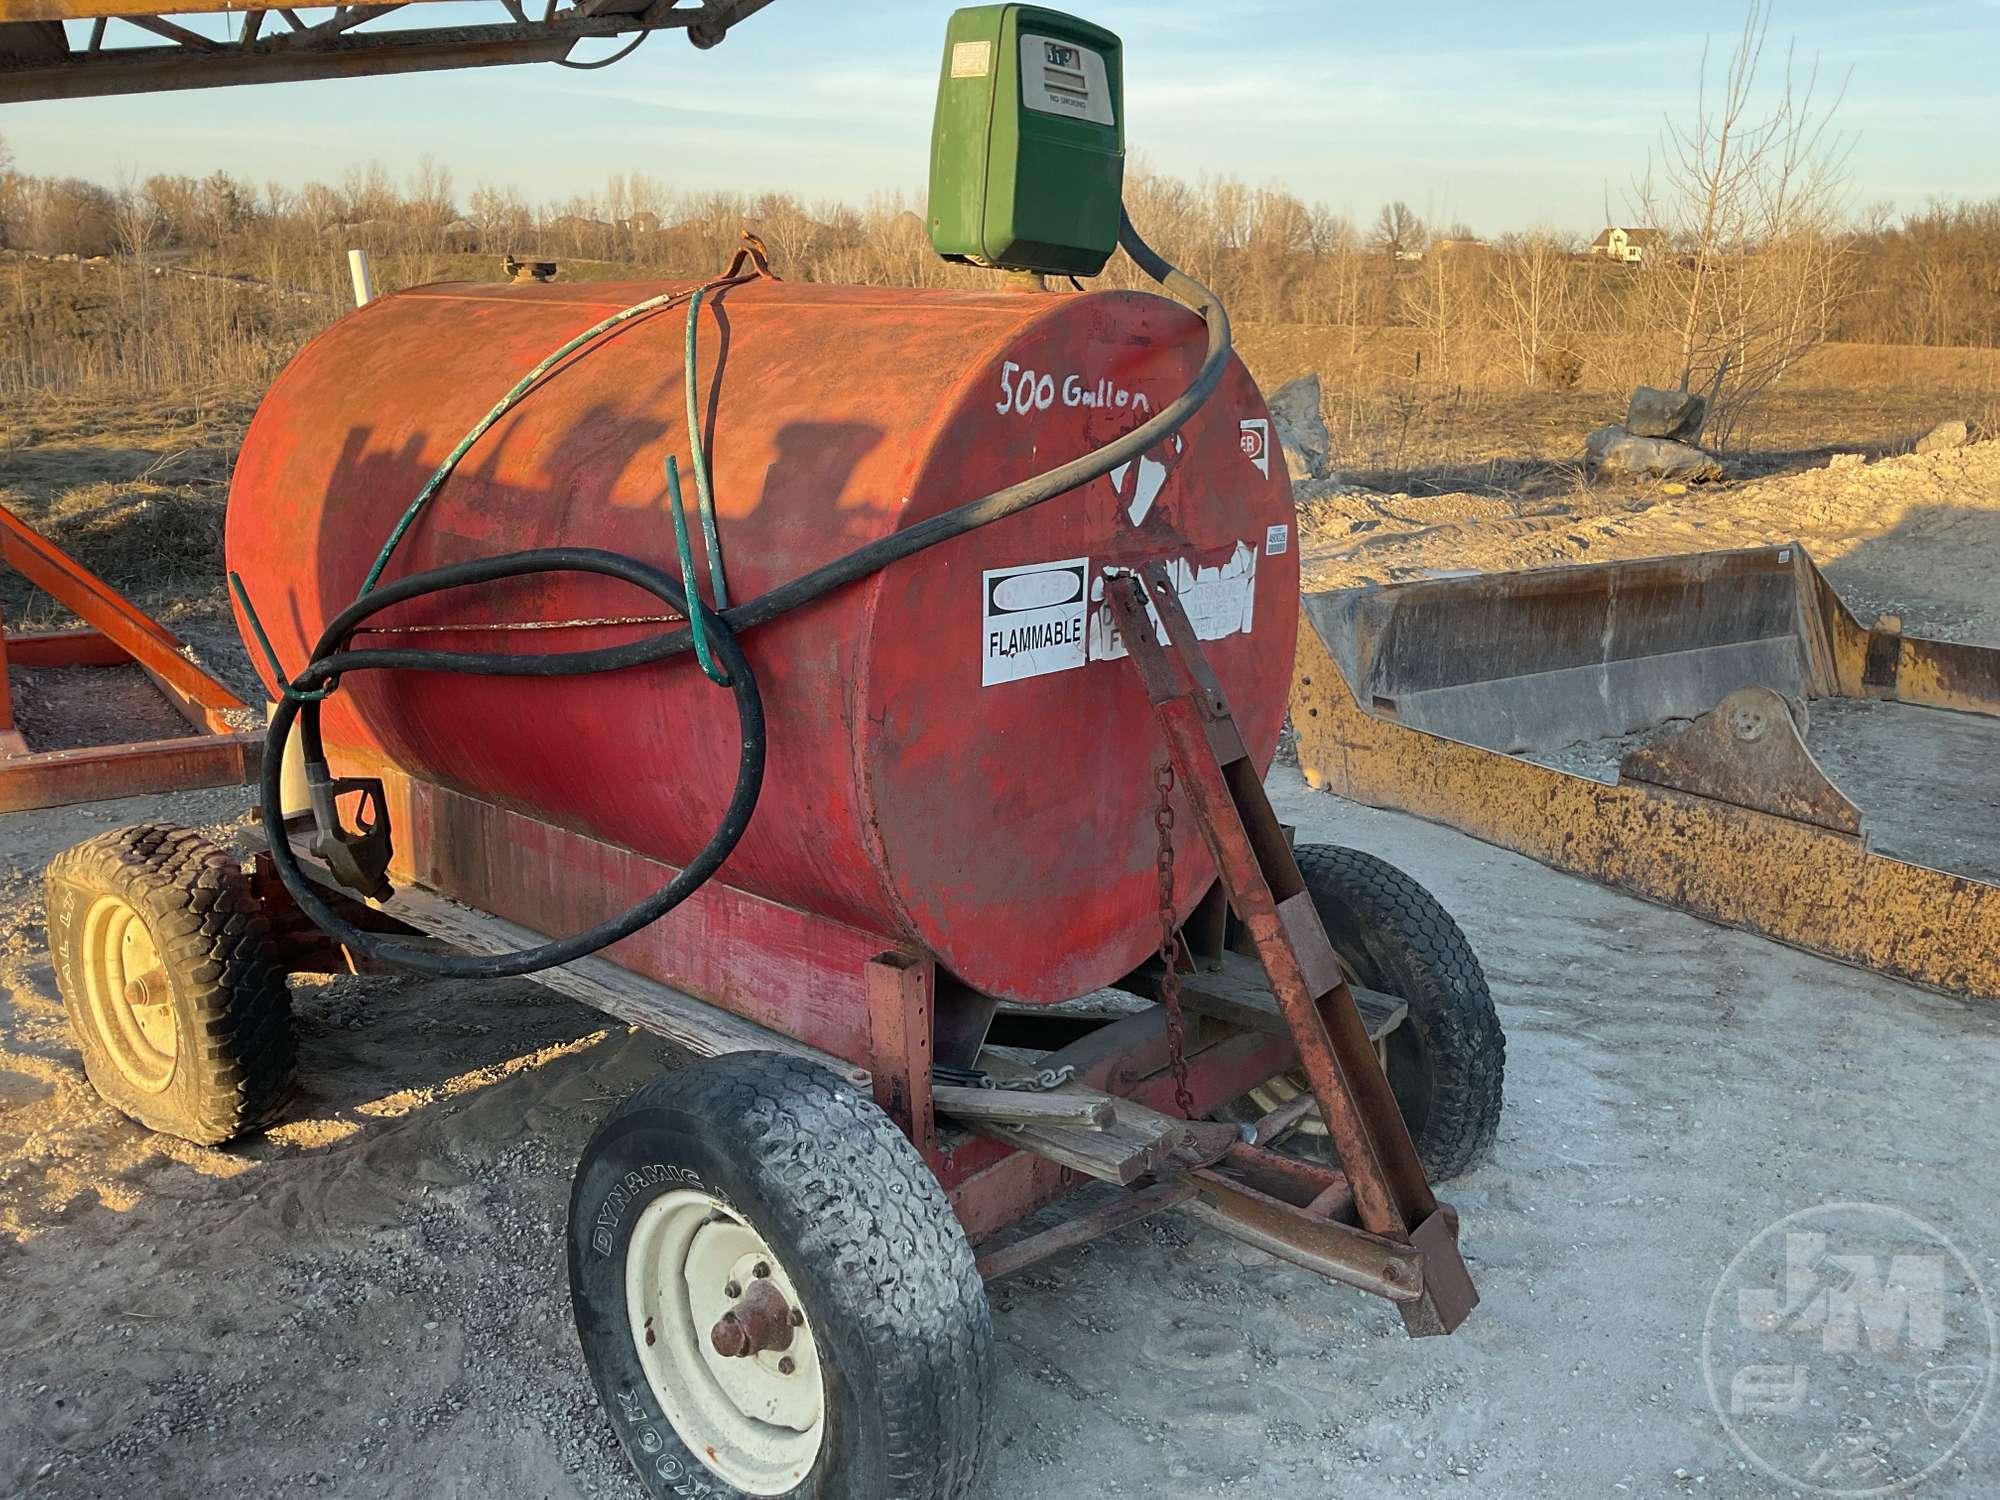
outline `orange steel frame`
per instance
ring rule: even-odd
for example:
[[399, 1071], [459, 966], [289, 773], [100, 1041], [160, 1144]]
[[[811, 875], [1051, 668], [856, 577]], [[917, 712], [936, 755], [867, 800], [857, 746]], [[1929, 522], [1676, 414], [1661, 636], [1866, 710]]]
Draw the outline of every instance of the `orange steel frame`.
[[[183, 655], [178, 638], [4, 508], [0, 506], [0, 559], [85, 622], [83, 629], [9, 635], [0, 630], [0, 813], [105, 798], [242, 783], [256, 775], [262, 735], [237, 731], [227, 716], [247, 708], [233, 693]], [[66, 750], [32, 752], [16, 725], [6, 667], [117, 667], [136, 663], [191, 727], [188, 736]]]

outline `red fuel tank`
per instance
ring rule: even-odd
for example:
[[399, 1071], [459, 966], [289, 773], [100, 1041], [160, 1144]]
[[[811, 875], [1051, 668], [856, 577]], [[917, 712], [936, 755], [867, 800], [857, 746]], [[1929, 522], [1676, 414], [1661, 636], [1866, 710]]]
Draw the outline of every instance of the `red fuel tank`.
[[[1294, 504], [1263, 399], [1234, 358], [1216, 394], [1177, 435], [1111, 476], [904, 561], [744, 635], [768, 711], [768, 770], [756, 816], [719, 878], [761, 895], [921, 945], [964, 983], [1005, 998], [1044, 1003], [1085, 993], [1128, 972], [1159, 944], [1154, 773], [1164, 742], [1102, 602], [1103, 570], [1168, 559], [1260, 768], [1269, 765], [1284, 716], [1299, 606]], [[824, 286], [761, 280], [716, 293], [702, 306], [697, 386], [731, 600], [743, 601], [860, 545], [1103, 445], [1173, 400], [1195, 373], [1205, 345], [1200, 319], [1173, 302], [1143, 293], [993, 294]], [[394, 522], [454, 444], [531, 365], [611, 312], [672, 288], [654, 284], [432, 286], [378, 300], [322, 333], [281, 374], [256, 415], [233, 474], [226, 547], [285, 664], [297, 668], [329, 617], [351, 601]], [[622, 673], [544, 681], [393, 672], [352, 675], [326, 706], [323, 725], [336, 775], [343, 747], [669, 862], [686, 860], [710, 835], [733, 782], [737, 752], [733, 709], [689, 655]], [[556, 369], [472, 448], [401, 545], [388, 577], [523, 548], [563, 545], [616, 549], [678, 573], [662, 465], [670, 452], [688, 472], [681, 307], [626, 324]], [[545, 577], [415, 601], [379, 615], [357, 643], [529, 652], [611, 645], [664, 628], [657, 599], [601, 577]], [[1208, 854], [1184, 815], [1177, 841], [1177, 906], [1184, 915], [1214, 875]]]

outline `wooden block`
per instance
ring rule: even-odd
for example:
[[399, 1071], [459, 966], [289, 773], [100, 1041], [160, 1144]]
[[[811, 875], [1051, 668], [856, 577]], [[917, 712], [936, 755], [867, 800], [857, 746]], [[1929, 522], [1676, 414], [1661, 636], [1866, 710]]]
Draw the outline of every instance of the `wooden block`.
[[1028, 1092], [1004, 1089], [934, 1085], [932, 1094], [937, 1110], [962, 1120], [1061, 1126], [1102, 1131], [1115, 1122], [1117, 1112], [1111, 1096], [1071, 1087], [1049, 1092]]
[[1011, 1126], [989, 1121], [968, 1121], [974, 1130], [1097, 1179], [1125, 1186], [1164, 1167], [1182, 1132], [1177, 1127], [1162, 1131], [1156, 1124], [1126, 1119], [1126, 1101], [1119, 1101], [1120, 1115], [1105, 1129], [1096, 1130], [1047, 1125]]
[[[1185, 1010], [1247, 1029], [1281, 1036], [1289, 1031], [1258, 960], [1235, 953], [1224, 953], [1219, 970], [1199, 972], [1182, 976], [1181, 999]], [[1405, 1001], [1350, 983], [1350, 988], [1371, 1040], [1378, 1040], [1401, 1023], [1408, 1012]], [[1157, 991], [1157, 975], [1149, 975], [1145, 982]]]

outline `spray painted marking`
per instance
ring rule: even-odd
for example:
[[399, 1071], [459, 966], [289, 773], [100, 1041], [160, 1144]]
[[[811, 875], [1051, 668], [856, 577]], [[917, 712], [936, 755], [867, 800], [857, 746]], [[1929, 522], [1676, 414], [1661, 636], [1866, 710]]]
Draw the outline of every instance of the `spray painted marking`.
[[1182, 436], [1176, 432], [1162, 446], [1165, 456], [1159, 460], [1143, 454], [1138, 459], [1114, 467], [1108, 475], [1115, 493], [1125, 503], [1128, 516], [1133, 525], [1139, 525], [1150, 511], [1184, 448]]
[[1073, 669], [1085, 665], [1088, 558], [986, 570], [982, 573], [981, 656], [981, 687]]
[[994, 403], [997, 414], [1024, 416], [1049, 410], [1059, 404], [1065, 408], [1129, 410], [1142, 416], [1151, 412], [1150, 401], [1143, 393], [1123, 387], [1106, 376], [1088, 381], [1077, 373], [1039, 372], [1008, 359], [999, 370], [1000, 399]]
[[[1248, 542], [1238, 542], [1230, 558], [1218, 566], [1198, 567], [1183, 558], [1169, 564], [1169, 577], [1200, 640], [1213, 640], [1252, 632], [1258, 550]], [[1128, 655], [1108, 603], [1104, 602], [1104, 578], [1094, 579], [1091, 590], [1092, 606], [1087, 644], [1089, 660], [1115, 660]], [[1168, 639], [1149, 598], [1146, 604], [1162, 645]]]

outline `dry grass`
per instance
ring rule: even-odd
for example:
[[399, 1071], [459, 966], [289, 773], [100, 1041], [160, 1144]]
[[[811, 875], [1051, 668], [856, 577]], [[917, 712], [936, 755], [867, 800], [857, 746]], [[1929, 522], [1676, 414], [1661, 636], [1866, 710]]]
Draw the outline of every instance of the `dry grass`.
[[[161, 398], [109, 393], [64, 397], [0, 398], [0, 502], [76, 559], [183, 636], [208, 666], [240, 692], [260, 695], [237, 642], [222, 591], [222, 530], [229, 473], [254, 404], [254, 390], [239, 389]], [[10, 630], [60, 628], [77, 623], [62, 609], [10, 570], [0, 570], [0, 609]]]
[[[1253, 324], [1237, 328], [1237, 343], [1246, 363], [1267, 392], [1303, 374], [1319, 373], [1336, 468], [1353, 482], [1422, 494], [1459, 488], [1531, 496], [1572, 488], [1579, 480], [1584, 436], [1594, 427], [1622, 419], [1630, 386], [1609, 377], [1615, 356], [1595, 353], [1586, 363], [1587, 378], [1569, 390], [1524, 390], [1501, 374], [1444, 383], [1416, 376], [1410, 330], [1325, 328]], [[2000, 350], [1828, 344], [1804, 359], [1786, 382], [1773, 388], [1741, 433], [1742, 466], [1766, 470], [1816, 461], [1834, 451], [1901, 452], [1939, 421], [1957, 418], [1993, 423], [2000, 405]]]
[[0, 395], [21, 391], [164, 390], [242, 387], [265, 382], [306, 339], [342, 310], [340, 304], [285, 295], [262, 288], [142, 272], [117, 262], [61, 262], [14, 258], [0, 262]]

